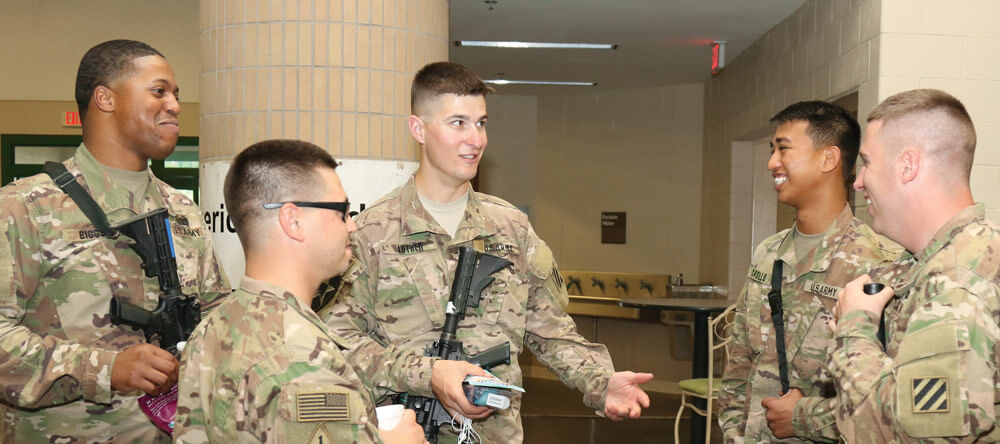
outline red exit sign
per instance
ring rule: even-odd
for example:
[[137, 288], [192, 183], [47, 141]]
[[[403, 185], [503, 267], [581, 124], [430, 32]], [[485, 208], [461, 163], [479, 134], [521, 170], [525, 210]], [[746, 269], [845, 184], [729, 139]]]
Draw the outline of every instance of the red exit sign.
[[81, 122], [79, 112], [75, 111], [65, 111], [63, 126], [76, 127], [81, 127]]

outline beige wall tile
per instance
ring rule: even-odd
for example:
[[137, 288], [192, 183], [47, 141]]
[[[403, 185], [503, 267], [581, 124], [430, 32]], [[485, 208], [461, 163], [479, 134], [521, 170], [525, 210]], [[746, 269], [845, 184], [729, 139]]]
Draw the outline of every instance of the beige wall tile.
[[303, 111], [308, 111], [313, 110], [313, 98], [315, 90], [312, 75], [313, 68], [303, 67], [296, 69], [297, 73], [297, 109]]
[[362, 156], [365, 154], [358, 154], [358, 144], [356, 134], [356, 123], [357, 115], [345, 113], [341, 115], [342, 124], [341, 128], [342, 132], [341, 143], [341, 153], [346, 156]]
[[[973, 79], [1000, 79], [1000, 61], [996, 55], [1000, 55], [1000, 40], [993, 38], [964, 38], [961, 56], [964, 63], [964, 78]], [[1000, 17], [999, 11], [995, 17]]]
[[342, 1], [343, 7], [343, 22], [348, 23], [359, 22], [358, 13], [358, 6], [356, 1], [346, 0]]
[[962, 76], [963, 56], [963, 41], [962, 37], [898, 34], [884, 33], [880, 39], [881, 51], [880, 55], [881, 63], [880, 75], [889, 76], [898, 76], [917, 75], [921, 77], [931, 77], [958, 78]]
[[343, 42], [341, 46], [343, 61], [343, 66], [348, 67], [354, 67], [358, 66], [358, 26], [351, 24], [345, 24], [343, 27]]
[[298, 25], [298, 30], [297, 43], [298, 43], [296, 64], [300, 66], [310, 65], [314, 65], [314, 46], [313, 42], [314, 34], [314, 28], [313, 23], [307, 22], [303, 22]]

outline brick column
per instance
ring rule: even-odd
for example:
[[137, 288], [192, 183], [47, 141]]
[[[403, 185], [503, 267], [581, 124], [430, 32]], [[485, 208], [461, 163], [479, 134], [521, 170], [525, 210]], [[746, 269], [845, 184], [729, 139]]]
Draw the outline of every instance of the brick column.
[[[344, 166], [338, 170], [350, 199], [356, 204], [369, 203], [406, 180], [416, 167], [420, 149], [408, 134], [410, 81], [417, 70], [426, 63], [448, 59], [448, 1], [442, 0], [200, 0], [201, 79], [200, 116], [201, 203], [209, 221], [214, 211], [225, 220], [221, 187], [232, 156], [256, 141], [274, 138], [294, 138], [310, 141], [330, 151]], [[211, 224], [219, 252], [235, 285], [242, 273], [242, 255], [235, 235], [222, 223]]]

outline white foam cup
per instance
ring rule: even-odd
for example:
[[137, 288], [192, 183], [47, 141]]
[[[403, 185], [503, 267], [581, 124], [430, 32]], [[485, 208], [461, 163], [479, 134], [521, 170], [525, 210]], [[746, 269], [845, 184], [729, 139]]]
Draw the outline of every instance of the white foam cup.
[[398, 424], [404, 411], [404, 405], [400, 404], [394, 404], [377, 407], [376, 409], [376, 413], [379, 429], [384, 430], [393, 430]]

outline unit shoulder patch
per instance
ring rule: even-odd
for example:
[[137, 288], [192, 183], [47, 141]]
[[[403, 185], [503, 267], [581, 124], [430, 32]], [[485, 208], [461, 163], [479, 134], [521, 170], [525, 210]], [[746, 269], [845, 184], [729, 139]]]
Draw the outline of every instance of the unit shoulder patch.
[[948, 412], [950, 408], [948, 401], [948, 379], [945, 377], [917, 377], [911, 379], [913, 397], [912, 400], [912, 411], [915, 413], [937, 413]]

